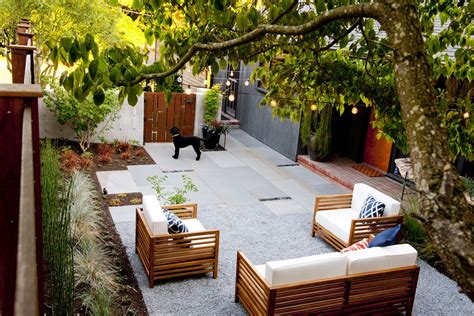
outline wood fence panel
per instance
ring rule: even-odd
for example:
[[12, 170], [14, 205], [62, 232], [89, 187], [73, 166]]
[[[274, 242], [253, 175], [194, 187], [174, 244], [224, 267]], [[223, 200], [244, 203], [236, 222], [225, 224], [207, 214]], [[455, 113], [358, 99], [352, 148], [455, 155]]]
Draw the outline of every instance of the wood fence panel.
[[145, 142], [172, 142], [172, 136], [168, 131], [175, 126], [181, 129], [181, 135], [188, 136], [193, 135], [196, 97], [195, 95], [187, 95], [183, 93], [173, 93], [171, 102], [167, 106], [164, 93], [145, 92], [145, 127], [144, 138]]

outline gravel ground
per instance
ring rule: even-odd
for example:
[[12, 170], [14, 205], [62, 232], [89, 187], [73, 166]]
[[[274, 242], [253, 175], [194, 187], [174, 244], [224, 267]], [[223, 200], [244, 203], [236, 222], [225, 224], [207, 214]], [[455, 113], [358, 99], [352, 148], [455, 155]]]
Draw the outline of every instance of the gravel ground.
[[[205, 227], [209, 229], [217, 228], [221, 231], [218, 280], [214, 280], [211, 275], [186, 278], [156, 283], [154, 289], [149, 289], [147, 279], [140, 261], [134, 250], [134, 237], [135, 231], [133, 222], [115, 223], [125, 246], [150, 315], [176, 314], [183, 315], [245, 315], [242, 304], [234, 303], [235, 270], [236, 250], [241, 249], [254, 264], [262, 264], [270, 260], [279, 260], [330, 252], [334, 249], [318, 238], [310, 238], [311, 217], [306, 213], [277, 216], [260, 203], [251, 205], [235, 207], [228, 207], [220, 205], [207, 205], [198, 210], [198, 217]], [[467, 296], [458, 293], [456, 283], [440, 273], [421, 260], [420, 263], [421, 271], [416, 295], [414, 311], [414, 315], [474, 315], [474, 305]]]

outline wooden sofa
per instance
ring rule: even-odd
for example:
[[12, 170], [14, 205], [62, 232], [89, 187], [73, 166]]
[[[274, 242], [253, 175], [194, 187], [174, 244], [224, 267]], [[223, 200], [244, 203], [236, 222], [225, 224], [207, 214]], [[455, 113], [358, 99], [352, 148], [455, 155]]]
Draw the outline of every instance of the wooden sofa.
[[[367, 185], [359, 183], [354, 186], [353, 193], [347, 194], [316, 196], [315, 203], [312, 228], [312, 234], [313, 238], [317, 234], [331, 245], [338, 250], [345, 248], [360, 240], [367, 238], [372, 234], [376, 234], [384, 230], [395, 226], [403, 222], [403, 216], [399, 215], [400, 209], [400, 203], [394, 199]], [[365, 200], [370, 193], [377, 200], [385, 203], [385, 210], [382, 217], [363, 219], [358, 218], [359, 213]]]
[[[419, 271], [419, 267], [415, 265], [416, 257], [409, 253], [410, 259], [405, 258], [399, 262], [401, 266], [391, 265], [386, 270], [367, 271], [363, 269], [365, 263], [360, 257], [360, 253], [351, 255], [361, 262], [355, 264], [354, 269], [348, 268], [346, 274], [341, 271], [340, 276], [334, 276], [338, 263], [329, 262], [327, 268], [333, 276], [328, 278], [322, 278], [310, 280], [296, 277], [296, 281], [290, 281], [291, 277], [288, 273], [277, 280], [267, 276], [270, 263], [258, 266], [254, 266], [242, 252], [237, 251], [237, 259], [235, 301], [240, 302], [250, 315], [322, 315], [331, 315], [376, 314], [380, 315], [391, 314], [403, 314], [410, 315], [413, 307]], [[297, 265], [295, 269], [304, 270], [305, 266], [301, 267]], [[404, 260], [409, 262], [408, 266], [402, 266]], [[325, 257], [333, 257], [330, 253]], [[384, 263], [378, 262], [374, 266]], [[270, 273], [275, 273], [276, 268]]]
[[143, 208], [136, 208], [136, 250], [147, 274], [150, 288], [154, 286], [154, 281], [172, 278], [213, 272], [213, 278], [216, 279], [218, 274], [219, 230], [205, 230], [197, 219], [197, 204], [184, 204], [163, 206], [181, 218], [190, 231], [186, 233], [168, 234], [167, 223], [163, 223], [161, 218], [157, 220], [147, 219], [150, 215], [145, 214], [147, 208], [153, 210], [153, 215], [157, 213], [161, 216], [162, 212], [155, 196], [143, 196]]

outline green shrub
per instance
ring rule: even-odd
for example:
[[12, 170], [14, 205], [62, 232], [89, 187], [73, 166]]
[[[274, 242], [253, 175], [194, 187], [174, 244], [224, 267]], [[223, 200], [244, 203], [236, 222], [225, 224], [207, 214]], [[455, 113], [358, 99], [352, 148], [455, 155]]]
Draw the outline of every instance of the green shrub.
[[47, 275], [48, 291], [47, 295], [50, 297], [51, 311], [52, 315], [73, 315], [74, 309], [73, 303], [74, 293], [74, 268], [73, 247], [72, 242], [70, 210], [71, 206], [71, 186], [64, 183], [60, 168], [60, 154], [52, 145], [50, 141], [46, 141], [42, 143], [41, 157], [41, 180], [43, 212], [43, 228], [44, 256], [49, 272]]
[[[80, 102], [64, 88], [58, 85], [55, 81], [49, 83], [52, 90], [44, 90], [44, 103], [55, 116], [60, 124], [66, 124], [75, 132], [81, 148], [84, 152], [88, 150], [93, 139], [107, 129], [110, 122], [114, 121], [117, 117], [120, 106], [117, 94], [114, 90], [109, 90], [105, 92], [105, 101], [100, 105], [95, 105], [92, 95], [90, 95]], [[99, 130], [98, 125], [105, 122]]]
[[462, 177], [462, 178], [464, 182], [465, 187], [468, 194], [471, 198], [472, 199], [474, 199], [474, 179], [469, 177]]
[[441, 267], [441, 260], [437, 254], [426, 232], [417, 216], [419, 213], [419, 203], [418, 198], [412, 198], [408, 200], [408, 206], [403, 209], [404, 219], [402, 229], [402, 242], [411, 244], [418, 252], [420, 258], [425, 260], [432, 265], [436, 267]]
[[219, 97], [221, 93], [220, 90], [220, 86], [216, 84], [209, 90], [205, 93], [204, 98], [204, 113], [203, 115], [204, 119], [204, 123], [209, 124], [213, 121], [216, 120], [216, 117], [218, 113], [219, 107]]
[[309, 138], [308, 147], [315, 152], [318, 161], [323, 161], [327, 159], [331, 153], [332, 139], [331, 125], [332, 121], [332, 107], [326, 105], [316, 117], [315, 121], [315, 133]]
[[193, 183], [190, 177], [185, 175], [182, 175], [183, 186], [179, 188], [180, 187], [175, 187], [173, 192], [166, 192], [163, 185], [167, 178], [167, 176], [160, 177], [156, 176], [147, 177], [147, 181], [151, 183], [153, 188], [155, 191], [157, 196], [161, 203], [171, 205], [184, 203], [188, 201], [187, 192], [197, 192], [198, 190], [196, 186]]

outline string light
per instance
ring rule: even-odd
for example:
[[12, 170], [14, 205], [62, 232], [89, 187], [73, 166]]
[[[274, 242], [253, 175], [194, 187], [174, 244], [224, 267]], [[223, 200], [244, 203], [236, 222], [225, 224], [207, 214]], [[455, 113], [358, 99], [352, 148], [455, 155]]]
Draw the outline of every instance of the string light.
[[190, 95], [192, 92], [191, 87], [192, 86], [188, 85], [188, 88], [185, 89], [185, 94]]
[[180, 76], [176, 79], [178, 83], [182, 83], [183, 79], [182, 76]]
[[470, 113], [469, 112], [465, 112], [463, 115], [464, 119], [468, 119], [470, 117]]
[[358, 112], [358, 111], [357, 107], [354, 106], [351, 111], [352, 114], [356, 115]]
[[227, 80], [226, 82], [226, 86], [230, 86], [231, 84], [230, 80]]
[[312, 104], [311, 106], [311, 110], [314, 111], [318, 110], [317, 109], [317, 105], [316, 104]]
[[234, 75], [234, 73], [231, 69], [230, 76], [231, 77], [235, 76]]
[[236, 99], [235, 98], [234, 94], [230, 94], [228, 97], [229, 101], [232, 102]]
[[276, 107], [277, 105], [277, 103], [275, 99], [272, 99], [270, 103], [270, 104], [272, 107]]
[[245, 86], [249, 86], [250, 84], [249, 80], [245, 80], [244, 84]]

